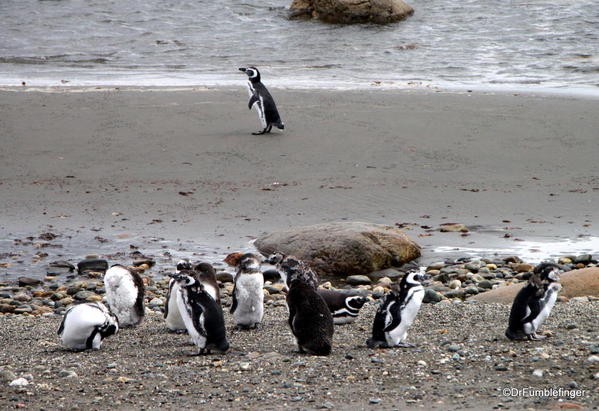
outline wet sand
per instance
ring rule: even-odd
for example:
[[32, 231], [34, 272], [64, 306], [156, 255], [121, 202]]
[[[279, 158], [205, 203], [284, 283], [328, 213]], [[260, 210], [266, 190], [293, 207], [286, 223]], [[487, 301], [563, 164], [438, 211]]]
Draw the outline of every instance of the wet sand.
[[[97, 235], [113, 240], [135, 238], [177, 240], [209, 250], [239, 249], [261, 233], [297, 225], [344, 220], [362, 220], [392, 225], [410, 223], [405, 229], [424, 247], [424, 260], [443, 260], [445, 254], [433, 252], [440, 247], [470, 247], [486, 249], [527, 248], [521, 240], [557, 241], [585, 239], [593, 235], [599, 189], [599, 117], [599, 100], [554, 96], [418, 91], [339, 91], [273, 90], [287, 130], [264, 136], [252, 136], [259, 126], [255, 112], [247, 110], [247, 93], [240, 89], [142, 90], [108, 89], [76, 92], [0, 91], [0, 207], [3, 211], [0, 232], [4, 240], [53, 230], [79, 240], [82, 254], [100, 244], [92, 240]], [[442, 222], [462, 222], [471, 228], [468, 236], [434, 231]], [[540, 260], [546, 256], [542, 245], [535, 250]]]

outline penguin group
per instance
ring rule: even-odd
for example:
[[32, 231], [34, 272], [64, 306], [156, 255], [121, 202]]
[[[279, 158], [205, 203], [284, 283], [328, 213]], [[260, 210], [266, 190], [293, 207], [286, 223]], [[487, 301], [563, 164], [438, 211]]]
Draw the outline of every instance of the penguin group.
[[[317, 274], [309, 265], [293, 256], [276, 253], [266, 258], [254, 253], [231, 253], [223, 261], [235, 269], [232, 303], [229, 310], [237, 330], [244, 331], [258, 328], [263, 320], [264, 310], [264, 279], [262, 270], [262, 263], [273, 265], [287, 288], [286, 300], [288, 311], [287, 322], [300, 353], [323, 356], [332, 353], [335, 326], [354, 322], [361, 308], [371, 300], [366, 297], [340, 291], [318, 289], [319, 281]], [[218, 282], [213, 266], [206, 262], [191, 263], [187, 260], [180, 260], [170, 277], [164, 319], [168, 330], [179, 333], [187, 333], [198, 351], [194, 354], [226, 353], [229, 347]], [[103, 339], [115, 334], [122, 328], [138, 326], [144, 319], [144, 283], [139, 274], [125, 266], [116, 264], [109, 268], [104, 275], [107, 308], [102, 302], [84, 303], [69, 308], [65, 313], [58, 331], [62, 344], [73, 350], [100, 349]], [[407, 341], [407, 331], [417, 317], [425, 295], [424, 286], [429, 279], [423, 267], [408, 271], [380, 301], [372, 324], [371, 337], [366, 340], [366, 346], [371, 349], [384, 348], [414, 348]], [[546, 337], [538, 334], [539, 328], [550, 314], [561, 288], [559, 279], [562, 269], [554, 263], [540, 263], [534, 270], [527, 283], [516, 296], [511, 308], [506, 337], [510, 340], [539, 340]]]

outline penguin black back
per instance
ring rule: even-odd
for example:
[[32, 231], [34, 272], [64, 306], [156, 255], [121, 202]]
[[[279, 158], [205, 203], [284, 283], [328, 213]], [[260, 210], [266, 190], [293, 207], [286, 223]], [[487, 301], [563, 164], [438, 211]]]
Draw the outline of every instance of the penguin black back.
[[527, 338], [531, 340], [536, 340], [545, 338], [546, 337], [535, 334], [539, 327], [549, 315], [557, 299], [557, 295], [561, 287], [558, 276], [561, 271], [560, 267], [553, 263], [540, 263], [534, 270], [525, 287], [520, 290], [514, 300], [510, 312], [508, 327], [505, 333], [506, 337], [512, 340], [517, 340]]
[[249, 109], [255, 108], [257, 111], [264, 130], [251, 134], [258, 135], [269, 133], [274, 126], [280, 129], [284, 129], [284, 125], [281, 119], [274, 100], [269, 92], [262, 82], [260, 73], [256, 67], [251, 66], [239, 68], [239, 70], [247, 74], [249, 79], [248, 84], [249, 99], [248, 106]]

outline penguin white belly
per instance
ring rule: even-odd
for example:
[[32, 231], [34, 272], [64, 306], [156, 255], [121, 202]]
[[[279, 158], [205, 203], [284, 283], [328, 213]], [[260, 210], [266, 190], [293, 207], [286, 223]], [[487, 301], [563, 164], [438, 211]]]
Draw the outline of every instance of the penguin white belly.
[[[188, 299], [187, 292], [184, 288], [180, 288], [178, 291], [177, 305], [178, 304], [180, 314], [193, 343], [200, 349], [206, 348], [206, 337], [200, 334], [200, 330], [196, 329], [195, 325], [194, 325], [192, 316], [194, 313], [189, 303]], [[200, 313], [199, 323], [203, 333], [204, 325], [203, 313]]]
[[342, 308], [334, 312], [333, 315], [334, 324], [346, 324], [354, 322], [356, 317], [357, 317], [357, 314], [353, 313], [346, 308]]
[[[103, 325], [106, 320], [105, 315], [98, 309], [83, 304], [75, 306], [65, 314], [64, 327], [61, 337], [61, 342], [66, 346], [75, 350], [83, 350], [87, 348], [86, 342], [96, 327]], [[92, 348], [99, 349], [101, 344], [101, 337], [99, 332], [93, 340]]]
[[233, 316], [236, 324], [243, 325], [252, 326], [262, 321], [263, 313], [263, 303], [264, 295], [263, 288], [264, 282], [262, 273], [244, 274], [238, 278], [235, 289], [237, 302], [237, 306]]
[[396, 328], [385, 333], [388, 346], [394, 346], [403, 342], [404, 342], [407, 337], [407, 331], [414, 321], [420, 308], [424, 295], [424, 289], [421, 287], [414, 287], [410, 289], [406, 298], [407, 304], [401, 308], [400, 312], [401, 320], [400, 324]]
[[561, 289], [561, 285], [558, 283], [553, 283], [549, 285], [549, 286], [543, 298], [545, 300], [545, 304], [539, 314], [536, 318], [532, 320], [533, 332], [536, 332], [543, 323], [547, 318], [551, 312], [556, 302], [559, 290]]
[[[172, 286], [169, 300], [168, 301], [168, 314], [165, 320], [168, 328], [173, 331], [186, 330], [186, 326], [180, 313], [178, 303], [180, 285], [175, 282]], [[172, 283], [175, 281], [171, 279]]]
[[[264, 128], [266, 128], [267, 124], [265, 116], [264, 109], [263, 99], [259, 94], [258, 97], [258, 101], [255, 102], [252, 106], [252, 107], [256, 109], [259, 118], [262, 126]], [[251, 98], [255, 95], [255, 91], [253, 87], [252, 86], [251, 82], [248, 82], [248, 89], [249, 97]]]
[[214, 301], [217, 301], [217, 291], [213, 285], [212, 284], [202, 283], [205, 291], [211, 296]]
[[137, 298], [138, 291], [130, 274], [124, 268], [117, 271], [110, 269], [106, 274], [104, 280], [105, 284], [107, 301], [113, 314], [117, 316], [120, 325], [123, 326], [137, 324], [139, 319], [134, 309], [135, 302]]

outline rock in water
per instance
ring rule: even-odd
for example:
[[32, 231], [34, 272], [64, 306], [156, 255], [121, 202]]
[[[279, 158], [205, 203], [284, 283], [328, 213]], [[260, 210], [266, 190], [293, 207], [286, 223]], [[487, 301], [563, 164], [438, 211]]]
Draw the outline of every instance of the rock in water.
[[328, 23], [341, 24], [369, 23], [384, 24], [400, 21], [413, 14], [414, 9], [402, 0], [293, 0], [290, 9], [290, 19], [315, 18]]
[[275, 232], [261, 236], [255, 241], [255, 245], [262, 254], [267, 255], [277, 252], [297, 257], [307, 263], [323, 277], [338, 276], [344, 278], [349, 275], [366, 275], [374, 271], [382, 270], [394, 266], [400, 266], [420, 256], [420, 247], [398, 228], [383, 225], [361, 222], [339, 222], [292, 228], [288, 230]]

